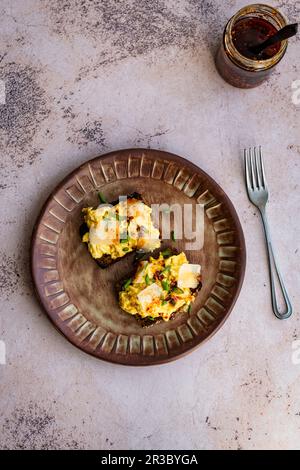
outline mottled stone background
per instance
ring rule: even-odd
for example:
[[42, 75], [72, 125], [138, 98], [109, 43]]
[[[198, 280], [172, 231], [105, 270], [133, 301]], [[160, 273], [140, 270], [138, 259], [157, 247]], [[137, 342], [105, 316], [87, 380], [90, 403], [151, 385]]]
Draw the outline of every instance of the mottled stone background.
[[[0, 0], [0, 78], [6, 85], [6, 104], [0, 105], [1, 242], [0, 271], [1, 313], [0, 338], [6, 345], [6, 365], [0, 365], [1, 410], [0, 441], [1, 448], [98, 448], [102, 449], [135, 448], [202, 448], [207, 449], [300, 448], [300, 366], [292, 363], [292, 341], [300, 339], [299, 309], [300, 153], [300, 106], [292, 103], [292, 81], [300, 79], [299, 38], [291, 40], [287, 54], [269, 82], [254, 90], [243, 91], [229, 86], [216, 73], [213, 56], [225, 22], [245, 1], [155, 0]], [[29, 243], [33, 224], [49, 192], [68, 172], [95, 155], [126, 147], [148, 147], [168, 150], [186, 157], [199, 165], [220, 183], [234, 202], [244, 228], [248, 250], [248, 263], [244, 287], [230, 319], [215, 337], [191, 355], [165, 366], [133, 369], [104, 363], [77, 350], [55, 331], [36, 302], [29, 274]], [[263, 144], [271, 194], [269, 212], [275, 246], [294, 306], [294, 316], [286, 322], [277, 321], [271, 311], [265, 248], [259, 217], [246, 198], [242, 176], [241, 149], [252, 144]], [[300, 1], [269, 2], [280, 7], [292, 22], [300, 19]]]

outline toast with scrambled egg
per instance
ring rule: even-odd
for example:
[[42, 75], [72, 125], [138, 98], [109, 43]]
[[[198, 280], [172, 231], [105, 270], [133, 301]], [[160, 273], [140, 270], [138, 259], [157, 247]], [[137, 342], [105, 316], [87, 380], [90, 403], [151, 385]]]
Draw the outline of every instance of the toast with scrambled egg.
[[143, 327], [150, 326], [160, 321], [168, 321], [173, 318], [177, 314], [190, 311], [192, 304], [196, 298], [197, 292], [202, 288], [201, 277], [201, 266], [198, 264], [190, 264], [184, 252], [175, 255], [170, 249], [161, 252], [157, 258], [151, 257], [147, 260], [140, 261], [135, 272], [132, 277], [123, 281], [121, 289], [119, 292], [119, 302], [120, 306], [125, 312], [134, 316]]
[[89, 252], [101, 268], [106, 268], [133, 251], [137, 251], [148, 252], [160, 247], [160, 237], [159, 230], [154, 227], [151, 216], [152, 210], [143, 200], [142, 196], [138, 193], [134, 193], [109, 204], [103, 201], [97, 208], [87, 207], [83, 209], [84, 221], [80, 228], [80, 233], [82, 241], [87, 244]]

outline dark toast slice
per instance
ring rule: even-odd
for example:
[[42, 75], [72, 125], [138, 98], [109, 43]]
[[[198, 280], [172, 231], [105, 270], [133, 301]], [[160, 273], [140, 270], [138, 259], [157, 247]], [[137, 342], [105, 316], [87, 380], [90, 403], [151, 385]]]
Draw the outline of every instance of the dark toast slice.
[[[100, 258], [93, 258], [95, 261], [100, 267], [100, 268], [104, 269], [133, 253], [132, 251], [127, 253], [123, 256], [119, 258], [113, 259], [110, 254], [105, 254]], [[147, 204], [140, 193], [134, 192], [131, 194], [127, 195], [127, 199], [136, 199], [141, 201], [145, 204]], [[85, 222], [81, 224], [79, 231], [81, 239], [81, 240], [85, 233], [89, 231], [87, 224]], [[109, 204], [113, 205], [117, 205], [119, 203], [119, 199], [114, 201]]]

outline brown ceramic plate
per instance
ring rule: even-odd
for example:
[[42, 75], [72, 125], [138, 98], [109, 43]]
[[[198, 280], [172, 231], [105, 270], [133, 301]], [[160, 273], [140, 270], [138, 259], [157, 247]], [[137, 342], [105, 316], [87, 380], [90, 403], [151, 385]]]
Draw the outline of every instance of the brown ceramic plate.
[[[57, 329], [61, 331], [69, 341], [84, 351], [104, 360], [129, 365], [146, 365], [157, 364], [173, 360], [195, 348], [214, 333], [226, 320], [237, 298], [243, 281], [246, 256], [243, 232], [234, 207], [224, 192], [213, 179], [192, 163], [176, 155], [156, 150], [133, 149], [114, 152], [94, 159], [82, 165], [61, 182], [46, 202], [34, 228], [32, 242], [32, 275], [39, 300]], [[117, 281], [132, 272], [133, 254], [104, 270], [100, 269], [80, 239], [79, 228], [82, 222], [81, 208], [98, 204], [97, 193], [100, 189], [109, 201], [116, 200], [119, 195], [126, 195], [136, 191], [142, 194], [148, 203], [202, 203], [205, 208], [205, 227], [204, 248], [198, 251], [185, 251], [185, 241], [171, 242], [172, 246], [187, 253], [190, 262], [202, 264], [203, 286], [190, 313], [177, 315], [174, 320], [153, 325], [149, 328], [142, 328], [133, 317], [125, 313], [119, 308], [115, 287]]]

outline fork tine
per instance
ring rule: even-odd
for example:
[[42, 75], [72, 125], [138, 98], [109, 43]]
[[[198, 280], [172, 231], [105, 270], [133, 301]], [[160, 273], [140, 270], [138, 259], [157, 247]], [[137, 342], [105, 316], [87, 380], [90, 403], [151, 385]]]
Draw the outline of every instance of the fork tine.
[[258, 152], [257, 147], [254, 147], [255, 163], [256, 168], [256, 172], [257, 178], [258, 188], [260, 188], [262, 187], [261, 172], [261, 168], [258, 157]]
[[254, 167], [254, 161], [253, 148], [251, 148], [249, 149], [250, 157], [250, 164], [251, 170], [252, 184], [254, 190], [257, 186], [257, 184], [256, 177]]
[[251, 181], [250, 183], [249, 165], [248, 153], [247, 149], [244, 149], [244, 157], [245, 169], [246, 183], [247, 189], [249, 192], [252, 188]]
[[265, 189], [267, 188], [265, 173], [264, 164], [262, 154], [262, 150], [260, 145], [259, 147], [259, 155], [260, 163], [262, 178], [262, 184]]

